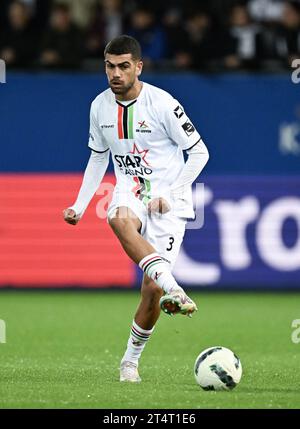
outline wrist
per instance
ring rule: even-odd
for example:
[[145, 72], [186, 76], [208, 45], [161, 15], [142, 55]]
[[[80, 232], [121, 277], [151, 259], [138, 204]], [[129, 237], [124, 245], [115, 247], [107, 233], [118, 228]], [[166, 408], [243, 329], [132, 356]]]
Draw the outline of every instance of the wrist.
[[80, 205], [75, 203], [75, 204], [67, 208], [74, 211], [76, 215], [76, 217], [82, 217], [84, 211], [82, 207], [80, 207]]

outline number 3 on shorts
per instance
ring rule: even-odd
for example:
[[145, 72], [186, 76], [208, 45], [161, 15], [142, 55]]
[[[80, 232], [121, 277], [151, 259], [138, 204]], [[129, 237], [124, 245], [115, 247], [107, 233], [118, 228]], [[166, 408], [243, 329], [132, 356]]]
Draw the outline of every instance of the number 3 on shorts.
[[169, 247], [166, 248], [167, 251], [171, 251], [173, 247], [174, 241], [175, 241], [174, 237], [170, 236], [172, 237], [169, 237]]

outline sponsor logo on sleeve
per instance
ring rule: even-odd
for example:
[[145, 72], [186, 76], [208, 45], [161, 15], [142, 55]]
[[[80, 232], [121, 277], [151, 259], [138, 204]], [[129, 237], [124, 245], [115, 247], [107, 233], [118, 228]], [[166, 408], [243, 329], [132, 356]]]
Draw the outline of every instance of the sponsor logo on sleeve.
[[182, 125], [182, 127], [183, 129], [187, 135], [188, 136], [192, 135], [195, 131], [195, 128], [192, 123], [188, 120]]
[[174, 110], [174, 112], [175, 116], [179, 119], [184, 115], [184, 111], [182, 107], [179, 104]]

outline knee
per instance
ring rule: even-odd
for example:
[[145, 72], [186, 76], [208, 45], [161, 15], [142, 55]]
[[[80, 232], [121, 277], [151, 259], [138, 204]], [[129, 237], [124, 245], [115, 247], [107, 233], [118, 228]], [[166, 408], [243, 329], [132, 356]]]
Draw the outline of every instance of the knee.
[[124, 240], [126, 240], [126, 239], [133, 230], [133, 226], [130, 221], [129, 219], [123, 218], [119, 218], [115, 217], [111, 219], [109, 219], [109, 224], [110, 226], [118, 237]]
[[112, 217], [114, 218], [109, 218], [108, 222], [112, 229], [115, 231], [121, 230], [124, 225], [124, 219], [116, 218], [118, 217]]

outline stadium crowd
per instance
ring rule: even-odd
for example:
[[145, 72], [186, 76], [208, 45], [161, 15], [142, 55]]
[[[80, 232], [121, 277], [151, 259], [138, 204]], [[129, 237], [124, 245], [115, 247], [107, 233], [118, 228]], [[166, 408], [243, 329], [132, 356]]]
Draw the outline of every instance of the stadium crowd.
[[103, 49], [107, 42], [116, 36], [125, 33], [137, 38], [141, 42], [145, 66], [149, 69], [172, 70], [224, 71], [228, 70], [279, 71], [289, 68], [292, 60], [300, 56], [300, 0], [155, 0], [149, 1], [137, 0], [1, 0], [0, 9], [0, 58], [4, 60], [9, 68], [34, 69], [71, 69], [96, 70], [103, 58]]

